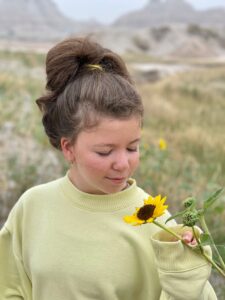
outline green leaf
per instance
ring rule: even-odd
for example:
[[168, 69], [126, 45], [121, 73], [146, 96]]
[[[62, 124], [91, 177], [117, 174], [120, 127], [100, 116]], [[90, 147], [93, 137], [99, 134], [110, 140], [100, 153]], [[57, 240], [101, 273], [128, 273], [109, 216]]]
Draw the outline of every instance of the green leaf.
[[221, 188], [220, 189], [213, 193], [209, 198], [204, 201], [204, 208], [205, 210], [209, 208], [219, 197], [224, 190], [225, 189]]
[[209, 234], [203, 233], [200, 235], [200, 241], [202, 246], [207, 245], [211, 245], [212, 243], [210, 239], [210, 238]]

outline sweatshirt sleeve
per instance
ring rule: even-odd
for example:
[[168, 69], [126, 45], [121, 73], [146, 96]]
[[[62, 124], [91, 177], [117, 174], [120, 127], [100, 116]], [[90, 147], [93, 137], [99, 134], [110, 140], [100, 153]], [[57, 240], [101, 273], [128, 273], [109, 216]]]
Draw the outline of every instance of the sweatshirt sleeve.
[[23, 219], [23, 210], [21, 201], [18, 201], [13, 208], [10, 213], [6, 222], [0, 232], [0, 300], [28, 300], [32, 299], [32, 292], [31, 288], [32, 284], [26, 272], [23, 261]]
[[[215, 293], [212, 287], [208, 281], [211, 271], [211, 265], [200, 255], [188, 248], [180, 241], [170, 241], [170, 237], [171, 235], [164, 231], [161, 230], [152, 236], [151, 240], [155, 255], [156, 263], [158, 270], [160, 282], [162, 289], [160, 300], [216, 300], [217, 298]], [[188, 230], [181, 225], [171, 228], [179, 233], [186, 230]], [[208, 246], [204, 247], [207, 254], [211, 256], [211, 248]]]
[[22, 300], [24, 299], [21, 286], [20, 277], [17, 266], [15, 254], [13, 252], [13, 247], [12, 238], [11, 234], [5, 226], [0, 232], [0, 300]]

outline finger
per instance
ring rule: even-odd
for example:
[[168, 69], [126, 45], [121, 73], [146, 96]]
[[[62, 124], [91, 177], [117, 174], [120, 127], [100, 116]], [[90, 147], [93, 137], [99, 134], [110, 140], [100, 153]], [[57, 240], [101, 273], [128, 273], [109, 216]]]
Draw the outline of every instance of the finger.
[[192, 232], [188, 231], [187, 231], [182, 235], [182, 239], [187, 243], [188, 243], [192, 242], [193, 238], [193, 236]]
[[195, 238], [191, 241], [190, 245], [191, 244], [193, 246], [197, 245], [197, 242]]

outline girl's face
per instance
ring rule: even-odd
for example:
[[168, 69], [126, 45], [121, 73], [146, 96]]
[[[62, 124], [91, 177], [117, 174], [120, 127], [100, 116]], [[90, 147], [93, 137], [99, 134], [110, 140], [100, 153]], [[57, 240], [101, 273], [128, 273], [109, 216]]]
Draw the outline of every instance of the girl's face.
[[133, 174], [139, 163], [139, 145], [141, 133], [140, 120], [138, 117], [134, 117], [123, 120], [104, 117], [100, 121], [98, 125], [92, 129], [84, 130], [79, 134], [74, 145], [70, 145], [66, 138], [62, 138], [61, 143], [64, 155], [69, 161], [74, 160], [69, 173], [70, 179], [78, 189], [84, 192], [94, 194], [107, 194], [119, 192], [127, 187], [127, 179]]

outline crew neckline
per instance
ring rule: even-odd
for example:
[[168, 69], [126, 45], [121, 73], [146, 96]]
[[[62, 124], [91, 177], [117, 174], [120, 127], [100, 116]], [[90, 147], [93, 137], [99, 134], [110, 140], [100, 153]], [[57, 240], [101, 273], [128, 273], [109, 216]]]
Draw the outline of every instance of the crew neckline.
[[69, 177], [67, 172], [65, 176], [62, 178], [61, 185], [63, 192], [69, 199], [73, 201], [73, 203], [81, 208], [93, 211], [113, 211], [122, 209], [130, 206], [135, 203], [136, 203], [141, 199], [138, 199], [138, 188], [135, 179], [131, 178], [128, 179], [129, 186], [126, 189], [116, 193], [110, 194], [98, 195], [94, 194], [90, 194], [79, 190], [71, 181]]

